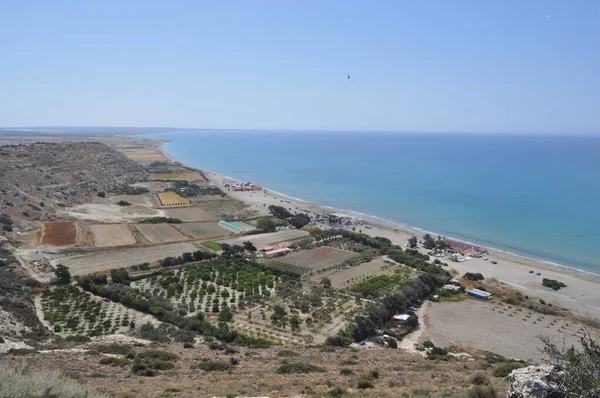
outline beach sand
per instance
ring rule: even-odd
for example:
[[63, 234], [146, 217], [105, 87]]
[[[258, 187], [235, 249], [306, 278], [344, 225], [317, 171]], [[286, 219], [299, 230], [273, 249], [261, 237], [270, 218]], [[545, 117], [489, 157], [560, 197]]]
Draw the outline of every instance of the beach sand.
[[[467, 272], [480, 272], [487, 278], [495, 278], [499, 281], [520, 290], [525, 294], [556, 303], [578, 315], [600, 320], [600, 280], [584, 273], [571, 272], [500, 252], [491, 250], [487, 261], [475, 258], [462, 262], [452, 262], [440, 257], [441, 262], [446, 262], [461, 275]], [[204, 171], [209, 181], [224, 190], [232, 197], [242, 201], [261, 215], [269, 215], [268, 206], [273, 205], [284, 206], [293, 212], [306, 211], [327, 214], [337, 212], [343, 212], [313, 204], [266, 189], [261, 191], [228, 191], [223, 187], [226, 183], [235, 184], [240, 182], [214, 172]], [[386, 237], [394, 243], [404, 247], [408, 240], [415, 232], [385, 223], [377, 219], [361, 216], [370, 228], [357, 225], [356, 230], [361, 230], [368, 235]], [[568, 286], [557, 291], [542, 286], [542, 278], [555, 279], [564, 283]], [[176, 162], [167, 152], [163, 150], [166, 156]], [[491, 264], [492, 260], [498, 261], [496, 265]], [[428, 252], [423, 249], [418, 249], [424, 253]], [[528, 272], [534, 270], [533, 274]]]

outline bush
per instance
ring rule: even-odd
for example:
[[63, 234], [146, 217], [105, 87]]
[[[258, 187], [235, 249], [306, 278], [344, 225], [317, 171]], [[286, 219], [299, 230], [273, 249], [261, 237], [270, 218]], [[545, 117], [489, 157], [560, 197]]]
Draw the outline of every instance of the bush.
[[496, 398], [500, 397], [500, 396], [496, 390], [491, 386], [475, 386], [475, 387], [468, 391], [468, 397], [471, 398]]
[[194, 348], [194, 344], [189, 342], [187, 342], [183, 344], [183, 347], [187, 349], [192, 348]]
[[110, 365], [114, 367], [123, 367], [127, 366], [131, 364], [131, 361], [127, 359], [123, 358], [109, 357], [103, 357], [99, 362], [100, 364], [105, 365]]
[[527, 366], [527, 364], [516, 362], [511, 362], [509, 363], [503, 364], [498, 367], [495, 368], [493, 372], [493, 376], [503, 378], [508, 376], [513, 370], [521, 368]]
[[205, 361], [207, 362], [202, 362], [197, 366], [199, 370], [210, 371], [222, 371], [220, 372], [228, 371], [234, 366], [227, 362], [223, 361]]
[[283, 350], [277, 353], [278, 358], [279, 357], [298, 357], [300, 354], [290, 350]]
[[280, 366], [276, 371], [277, 374], [287, 374], [308, 373], [324, 373], [326, 369], [310, 364], [304, 363], [298, 362], [300, 363], [287, 363]]
[[138, 357], [149, 360], [160, 361], [168, 361], [177, 360], [178, 356], [172, 352], [168, 352], [159, 350], [150, 350], [144, 352], [138, 353]]
[[343, 368], [340, 370], [340, 374], [345, 376], [352, 375], [354, 373], [353, 370], [347, 368]]
[[169, 370], [174, 368], [174, 364], [172, 362], [164, 361], [160, 361], [156, 362], [152, 362], [150, 365], [151, 368], [155, 370]]
[[435, 347], [434, 343], [430, 342], [432, 341], [427, 340], [422, 343], [423, 347], [428, 348], [433, 348]]
[[33, 369], [29, 369], [11, 366], [4, 366], [0, 368], [0, 397], [45, 397], [78, 398], [82, 397], [93, 398], [106, 398], [106, 395], [88, 388], [80, 384], [74, 379], [70, 378], [58, 371], [45, 368]]
[[357, 383], [357, 388], [360, 389], [364, 389], [373, 388], [374, 386], [372, 382], [370, 380], [366, 379], [359, 379]]
[[489, 385], [490, 383], [489, 379], [484, 375], [482, 374], [477, 374], [471, 378], [471, 383], [475, 385]]
[[105, 192], [103, 191], [99, 191], [97, 194], [98, 197], [105, 198], [106, 196]]
[[122, 206], [131, 206], [131, 203], [127, 201], [121, 200], [117, 202], [117, 205]]
[[483, 275], [480, 273], [474, 273], [468, 272], [462, 277], [465, 279], [471, 280], [477, 282], [482, 281], [485, 279]]
[[338, 386], [334, 388], [328, 392], [328, 396], [333, 397], [341, 397], [345, 394], [345, 390]]
[[543, 278], [542, 283], [543, 286], [552, 288], [554, 290], [559, 290], [560, 288], [567, 287], [567, 285], [563, 283], [556, 280], [551, 279]]
[[379, 372], [377, 370], [373, 370], [368, 374], [374, 379], [378, 379], [379, 377]]

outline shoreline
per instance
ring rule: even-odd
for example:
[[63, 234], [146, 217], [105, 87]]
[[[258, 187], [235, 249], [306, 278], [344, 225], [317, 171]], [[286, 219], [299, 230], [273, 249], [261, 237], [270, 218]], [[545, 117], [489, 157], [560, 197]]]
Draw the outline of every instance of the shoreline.
[[[574, 313], [600, 320], [600, 275], [590, 272], [565, 266], [541, 259], [536, 259], [488, 247], [489, 253], [489, 262], [477, 257], [461, 262], [448, 262], [449, 268], [455, 270], [461, 275], [467, 272], [480, 272], [487, 278], [494, 278], [523, 292], [547, 301], [555, 302]], [[228, 195], [243, 202], [262, 216], [268, 214], [267, 207], [272, 204], [280, 205], [284, 203], [286, 207], [294, 206], [302, 210], [328, 214], [336, 212], [348, 214], [364, 220], [369, 228], [357, 225], [357, 230], [361, 229], [365, 233], [372, 236], [381, 236], [390, 239], [393, 243], [404, 247], [408, 238], [414, 235], [422, 237], [426, 232], [436, 236], [436, 233], [396, 223], [363, 213], [319, 205], [314, 203], [263, 187], [263, 191], [227, 191]], [[228, 182], [239, 182], [239, 180], [210, 170], [206, 170], [181, 162], [165, 149], [168, 140], [160, 140], [159, 150], [171, 161], [192, 169], [202, 171], [209, 182], [221, 188]], [[555, 279], [565, 283], [568, 287], [557, 291], [542, 286], [541, 278]], [[464, 240], [446, 237], [451, 240], [479, 245]], [[491, 265], [490, 260], [496, 260], [499, 264]], [[427, 253], [422, 247], [419, 251]]]
[[[261, 186], [266, 191], [277, 196], [316, 207], [327, 213], [344, 213], [364, 220], [372, 224], [376, 224], [385, 228], [398, 229], [405, 233], [421, 237], [428, 232], [433, 236], [442, 235], [436, 232], [388, 220], [372, 215], [352, 210], [338, 208], [331, 206], [327, 206], [318, 204]], [[522, 254], [514, 253], [506, 250], [485, 246], [487, 249], [497, 257], [505, 260], [518, 262], [525, 266], [531, 266], [565, 273], [575, 275], [596, 282], [600, 283], [600, 274], [578, 268], [563, 265], [550, 260], [532, 257]], [[171, 161], [182, 165], [189, 168], [213, 175], [216, 177], [239, 183], [245, 182], [234, 177], [228, 176], [208, 169], [204, 170], [177, 160], [174, 155], [167, 151], [164, 147], [170, 140], [160, 140], [159, 150]], [[475, 246], [484, 246], [476, 242], [449, 236], [444, 237], [450, 240]], [[214, 183], [210, 178], [209, 182]]]

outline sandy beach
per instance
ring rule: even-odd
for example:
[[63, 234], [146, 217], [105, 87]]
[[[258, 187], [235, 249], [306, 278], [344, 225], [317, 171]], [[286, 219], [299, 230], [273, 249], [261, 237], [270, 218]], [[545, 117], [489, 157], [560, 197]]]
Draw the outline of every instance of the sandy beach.
[[[498, 252], [491, 250], [487, 262], [481, 258], [473, 258], [463, 262], [450, 262], [446, 259], [440, 259], [447, 263], [461, 275], [467, 272], [480, 272], [487, 278], [495, 278], [499, 281], [520, 290], [525, 294], [540, 298], [557, 304], [581, 316], [588, 317], [600, 320], [600, 280], [584, 273], [570, 272], [518, 257], [514, 257], [502, 252]], [[230, 196], [244, 202], [260, 215], [269, 215], [268, 206], [273, 205], [284, 206], [294, 213], [299, 211], [326, 214], [337, 212], [344, 212], [327, 208], [265, 189], [261, 191], [227, 191]], [[381, 236], [389, 239], [394, 243], [404, 247], [410, 237], [416, 234], [412, 231], [394, 226], [366, 216], [361, 216], [368, 227], [356, 227], [363, 232], [372, 236]], [[203, 172], [211, 183], [226, 191], [225, 185], [240, 183], [236, 180], [210, 171]], [[556, 279], [566, 284], [566, 288], [555, 291], [542, 285], [542, 278]], [[161, 147], [162, 152], [172, 161], [177, 162], [168, 152]], [[499, 264], [490, 264], [493, 259]], [[419, 249], [426, 254], [426, 249]], [[533, 269], [535, 273], [528, 273]]]

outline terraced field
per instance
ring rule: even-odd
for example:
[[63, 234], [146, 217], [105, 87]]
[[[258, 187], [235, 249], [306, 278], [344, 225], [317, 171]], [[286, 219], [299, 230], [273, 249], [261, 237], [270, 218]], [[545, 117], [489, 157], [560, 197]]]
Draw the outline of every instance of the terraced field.
[[317, 270], [323, 269], [340, 263], [356, 256], [356, 253], [333, 248], [331, 247], [323, 246], [308, 250], [296, 252], [285, 256], [278, 260], [282, 262], [310, 269]]
[[193, 222], [191, 223], [187, 223], [181, 224], [178, 226], [187, 232], [197, 238], [213, 238], [222, 237], [229, 234], [225, 231], [214, 222]]
[[73, 276], [101, 272], [107, 270], [136, 265], [146, 262], [153, 263], [164, 258], [169, 256], [176, 257], [185, 252], [195, 252], [197, 249], [194, 245], [186, 243], [176, 243], [150, 247], [137, 248], [122, 250], [106, 253], [99, 253], [59, 258], [52, 261], [53, 266], [60, 263], [68, 267]]
[[45, 223], [43, 228], [42, 245], [61, 246], [75, 244], [76, 240], [76, 225], [72, 222], [54, 222], [50, 223]]
[[98, 224], [100, 225], [93, 225], [89, 227], [93, 237], [94, 245], [97, 247], [110, 247], [132, 245], [136, 243], [136, 240], [128, 224], [112, 224], [104, 225]]
[[142, 233], [147, 240], [153, 243], [164, 243], [188, 240], [188, 237], [184, 235], [172, 226], [168, 224], [137, 224], [135, 227]]

